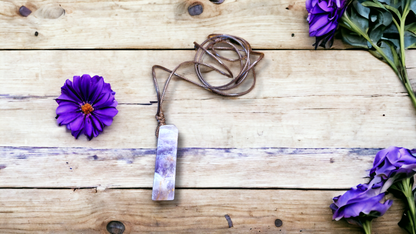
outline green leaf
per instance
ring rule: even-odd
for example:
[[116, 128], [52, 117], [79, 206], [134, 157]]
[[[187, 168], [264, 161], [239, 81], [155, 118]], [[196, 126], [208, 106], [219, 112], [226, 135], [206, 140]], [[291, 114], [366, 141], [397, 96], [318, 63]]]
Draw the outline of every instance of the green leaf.
[[410, 4], [410, 8], [416, 15], [416, 1], [414, 0], [409, 0], [411, 1]]
[[400, 63], [400, 61], [396, 50], [393, 44], [387, 41], [381, 41], [379, 48], [381, 49], [386, 56], [388, 60], [389, 60], [394, 63], [397, 67]]
[[359, 1], [355, 1], [352, 3], [354, 7], [358, 14], [367, 19], [369, 19], [370, 9], [370, 8], [363, 6]]
[[372, 55], [380, 60], [383, 60], [383, 57], [378, 51], [374, 50], [369, 50], [369, 51]]
[[399, 19], [400, 21], [402, 17], [401, 18], [401, 14], [398, 10], [398, 9], [390, 5], [385, 5], [386, 8], [391, 11], [395, 13]]
[[408, 233], [412, 233], [413, 229], [413, 228], [410, 221], [408, 214], [408, 210], [404, 211], [406, 212], [403, 212], [402, 217], [398, 224], [401, 228], [405, 229]]
[[385, 9], [383, 6], [371, 1], [367, 1], [360, 4], [366, 7], [371, 7]]
[[405, 49], [406, 49], [415, 45], [416, 43], [416, 35], [410, 32], [406, 31], [404, 37]]
[[380, 11], [380, 13], [379, 18], [382, 23], [384, 26], [388, 26], [393, 22], [393, 18], [392, 14], [388, 11]]
[[389, 38], [381, 37], [381, 40], [383, 40], [391, 42], [395, 47], [396, 48], [400, 48], [400, 40], [398, 39]]
[[399, 32], [397, 28], [394, 24], [392, 24], [390, 25], [384, 29], [383, 36], [381, 37], [381, 41], [382, 40], [390, 41], [396, 48], [400, 48], [400, 39]]
[[402, 1], [404, 0], [377, 0], [380, 2], [384, 3], [397, 9], [402, 5]]
[[379, 28], [374, 28], [369, 34], [370, 39], [374, 42], [372, 43], [377, 43], [381, 38], [383, 34], [383, 28], [381, 27], [377, 27]]
[[341, 33], [343, 41], [353, 46], [368, 49], [367, 42], [367, 40], [352, 31], [346, 30], [348, 29], [341, 28]]
[[395, 34], [393, 35], [397, 37], [398, 39], [399, 37], [399, 32], [397, 28], [394, 24], [389, 25], [384, 31], [384, 34]]
[[394, 61], [394, 56], [390, 46], [384, 41], [382, 41], [380, 47], [380, 48], [384, 53], [390, 61]]
[[409, 24], [405, 26], [405, 31], [409, 31], [416, 34], [416, 22]]
[[368, 31], [369, 23], [368, 18], [365, 18], [359, 15], [355, 10], [356, 9], [350, 8], [351, 10], [350, 15], [350, 19], [362, 32], [367, 33]]

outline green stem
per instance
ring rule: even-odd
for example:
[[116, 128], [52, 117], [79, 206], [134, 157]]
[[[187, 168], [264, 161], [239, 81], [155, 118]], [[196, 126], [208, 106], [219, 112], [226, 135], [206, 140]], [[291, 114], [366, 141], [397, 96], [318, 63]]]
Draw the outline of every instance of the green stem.
[[408, 215], [409, 213], [409, 217], [410, 223], [412, 227], [412, 233], [415, 234], [416, 232], [415, 228], [416, 228], [415, 223], [416, 225], [416, 221], [415, 210], [416, 210], [415, 203], [414, 195], [413, 195], [411, 179], [410, 178], [406, 178], [401, 181], [402, 185], [402, 191], [406, 198], [408, 204], [409, 210]]
[[348, 26], [352, 28], [350, 28], [351, 31], [351, 29], [357, 33], [361, 36], [365, 38], [380, 55], [382, 55], [386, 62], [387, 62], [397, 75], [399, 75], [400, 74], [396, 66], [393, 61], [391, 61], [381, 49], [381, 48], [374, 43], [373, 42], [365, 32], [364, 32], [356, 25], [351, 21], [346, 13], [344, 13], [343, 18], [344, 21], [347, 22]]
[[406, 4], [403, 11], [403, 14], [400, 21], [400, 27], [397, 23], [395, 19], [394, 21], [397, 28], [399, 32], [400, 40], [400, 46], [401, 64], [402, 66], [399, 72], [400, 72], [399, 77], [402, 81], [406, 89], [407, 93], [408, 93], [415, 108], [416, 108], [416, 97], [414, 92], [411, 86], [406, 67], [405, 54], [405, 43], [404, 39], [405, 33], [405, 24], [406, 18], [409, 12], [409, 7], [410, 1], [406, 1]]
[[406, 18], [410, 10], [409, 11], [409, 7], [410, 1], [406, 1], [406, 3], [400, 22], [400, 28], [398, 28], [400, 37], [400, 46], [402, 62], [402, 66], [405, 68], [406, 68], [405, 63], [405, 45], [404, 40], [405, 28], [405, 24]]
[[346, 13], [343, 15], [343, 19], [347, 24], [351, 28], [349, 29], [357, 32], [361, 36], [367, 40], [372, 46], [384, 59], [394, 71], [398, 77], [403, 83], [409, 96], [410, 96], [412, 103], [416, 109], [416, 97], [412, 87], [411, 88], [410, 82], [406, 68], [405, 55], [405, 43], [404, 39], [405, 31], [405, 23], [407, 15], [410, 11], [409, 7], [410, 1], [406, 1], [405, 7], [403, 11], [403, 15], [400, 17], [400, 26], [397, 21], [393, 18], [394, 23], [399, 31], [400, 39], [400, 56], [401, 66], [396, 64], [390, 60], [377, 44], [372, 41], [367, 34], [368, 33], [363, 32], [360, 28], [351, 21]]
[[403, 79], [402, 80], [407, 92], [408, 93], [415, 108], [416, 108], [416, 97], [414, 92], [410, 84], [407, 71], [405, 67], [402, 67]]
[[363, 225], [363, 227], [365, 234], [371, 234], [371, 222], [373, 221], [369, 220], [365, 220], [367, 221], [364, 221], [362, 225]]

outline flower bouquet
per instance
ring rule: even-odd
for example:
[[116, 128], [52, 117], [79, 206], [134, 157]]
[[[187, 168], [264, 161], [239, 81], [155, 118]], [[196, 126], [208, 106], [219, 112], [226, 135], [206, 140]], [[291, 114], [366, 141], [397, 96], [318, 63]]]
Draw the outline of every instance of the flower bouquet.
[[408, 207], [404, 213], [399, 225], [410, 233], [416, 233], [415, 201], [413, 186], [414, 182], [413, 177], [416, 172], [416, 151], [397, 147], [389, 147], [389, 148], [379, 151], [375, 158], [373, 165], [369, 172], [370, 181], [366, 184], [360, 184], [352, 188], [342, 195], [333, 198], [334, 203], [329, 206], [333, 211], [333, 220], [337, 220], [345, 219], [350, 223], [363, 227], [366, 233], [371, 233], [371, 220], [382, 215], [389, 209], [392, 204], [392, 200], [388, 200], [383, 203], [381, 203], [385, 198], [386, 191], [390, 192], [400, 198], [404, 198]]
[[331, 47], [335, 36], [341, 37], [344, 42], [354, 47], [366, 49], [373, 55], [389, 65], [403, 84], [407, 91], [415, 108], [416, 108], [416, 97], [411, 86], [406, 68], [405, 50], [409, 48], [416, 48], [416, 0], [319, 0], [306, 0], [306, 8], [308, 12], [309, 32], [310, 36], [316, 37], [315, 48], [319, 46], [325, 47], [327, 46]]
[[[315, 48], [322, 47], [331, 47], [335, 38], [339, 37], [350, 46], [364, 49], [380, 60], [389, 65], [403, 84], [415, 108], [416, 108], [416, 98], [410, 82], [406, 67], [406, 57], [405, 50], [409, 48], [416, 48], [416, 0], [306, 0], [306, 8], [308, 12], [309, 32], [311, 37], [316, 37]], [[333, 203], [330, 207], [333, 211], [333, 220], [346, 219], [349, 223], [361, 226], [366, 233], [371, 233], [371, 221], [375, 218], [383, 215], [392, 206], [392, 200], [385, 200], [385, 193], [389, 192], [406, 201], [407, 208], [398, 224], [409, 233], [416, 234], [415, 194], [413, 177], [416, 170], [416, 150], [410, 150], [403, 148], [391, 147], [380, 151], [376, 156], [373, 165], [369, 172], [370, 181], [366, 184], [361, 184], [352, 188], [344, 194], [333, 198]]]

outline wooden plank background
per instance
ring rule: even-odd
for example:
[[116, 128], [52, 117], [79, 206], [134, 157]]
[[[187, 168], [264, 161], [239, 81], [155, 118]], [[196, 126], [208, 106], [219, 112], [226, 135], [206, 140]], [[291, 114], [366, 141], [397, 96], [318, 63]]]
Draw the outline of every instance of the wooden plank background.
[[[250, 39], [250, 43], [256, 48], [263, 49], [309, 49], [314, 40], [308, 37], [308, 27], [305, 23], [307, 15], [304, 5], [304, 1], [288, 0], [269, 1], [265, 0], [228, 0], [221, 4], [214, 4], [207, 0], [160, 0], [154, 1], [142, 0], [138, 1], [132, 0], [119, 1], [105, 0], [68, 0], [56, 2], [51, 0], [4, 0], [0, 2], [1, 15], [0, 28], [8, 33], [0, 33], [1, 48], [13, 49], [88, 48], [137, 48], [144, 49], [155, 48], [159, 49], [186, 48], [194, 48], [193, 39], [201, 43], [210, 33], [227, 33]], [[188, 7], [195, 2], [201, 3], [204, 8], [203, 14], [196, 16], [190, 16], [187, 11]], [[18, 13], [19, 6], [26, 4], [30, 9], [37, 10], [27, 18], [22, 18]], [[65, 14], [56, 19], [56, 14], [62, 12], [59, 7], [65, 8]], [[39, 36], [34, 36], [37, 31]]]
[[[304, 1], [284, 0], [269, 1], [227, 0], [219, 5], [203, 0], [204, 12], [199, 16], [191, 17], [185, 9], [195, 1], [182, 0], [134, 1], [85, 1], [71, 0], [56, 2], [47, 0], [25, 1], [2, 0], [0, 6], [0, 95], [0, 233], [105, 233], [109, 221], [118, 220], [126, 226], [126, 233], [152, 232], [215, 233], [356, 233], [360, 230], [342, 222], [331, 221], [330, 199], [356, 184], [366, 182], [365, 176], [378, 150], [393, 145], [413, 148], [416, 137], [415, 111], [402, 85], [389, 67], [363, 50], [312, 50], [313, 38], [309, 38]], [[167, 122], [177, 125], [180, 132], [177, 178], [177, 199], [172, 202], [152, 203], [151, 198], [156, 140], [154, 134], [156, 104], [148, 105], [156, 99], [151, 77], [151, 65], [158, 64], [172, 68], [181, 62], [193, 59], [193, 41], [202, 42], [208, 34], [221, 32], [244, 37], [255, 48], [265, 53], [265, 59], [257, 66], [258, 83], [252, 93], [238, 98], [219, 97], [184, 82], [174, 82], [170, 87], [166, 104]], [[89, 142], [84, 136], [76, 141], [64, 127], [58, 127], [55, 120], [56, 99], [65, 80], [81, 74], [97, 74], [103, 76], [116, 92], [119, 113], [102, 135]], [[404, 205], [396, 199], [395, 203], [385, 216], [374, 221], [374, 233], [404, 233], [397, 225]], [[408, 63], [410, 77], [416, 76], [416, 51], [408, 51]], [[22, 4], [34, 11], [27, 19], [19, 15], [18, 10]], [[213, 74], [206, 74], [212, 82], [222, 82]], [[230, 216], [234, 226], [229, 228], [225, 214]], [[275, 219], [282, 219], [282, 227], [274, 226]], [[347, 48], [337, 40], [334, 48]], [[191, 69], [183, 69], [182, 73], [191, 76]], [[64, 8], [65, 14], [57, 15]]]

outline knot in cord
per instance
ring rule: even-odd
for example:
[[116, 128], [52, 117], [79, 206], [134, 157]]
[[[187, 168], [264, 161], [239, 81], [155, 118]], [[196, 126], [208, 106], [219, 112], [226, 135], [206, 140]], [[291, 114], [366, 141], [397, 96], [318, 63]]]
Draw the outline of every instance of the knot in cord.
[[165, 125], [165, 119], [163, 111], [160, 111], [159, 113], [155, 115], [156, 121], [157, 119], [158, 125], [156, 131], [156, 136], [160, 135], [159, 134], [158, 135], [160, 127], [161, 126]]

